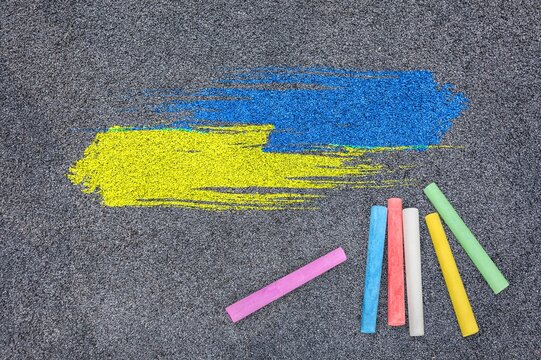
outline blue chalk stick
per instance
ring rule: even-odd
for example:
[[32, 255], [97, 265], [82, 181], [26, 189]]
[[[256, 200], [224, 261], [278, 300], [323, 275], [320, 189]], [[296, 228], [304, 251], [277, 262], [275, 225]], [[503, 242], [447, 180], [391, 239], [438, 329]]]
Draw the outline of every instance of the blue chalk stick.
[[387, 209], [383, 206], [372, 206], [371, 210], [369, 232], [367, 259], [365, 278], [360, 329], [361, 333], [376, 333], [376, 326], [377, 314], [380, 286], [382, 267], [385, 239], [387, 216]]

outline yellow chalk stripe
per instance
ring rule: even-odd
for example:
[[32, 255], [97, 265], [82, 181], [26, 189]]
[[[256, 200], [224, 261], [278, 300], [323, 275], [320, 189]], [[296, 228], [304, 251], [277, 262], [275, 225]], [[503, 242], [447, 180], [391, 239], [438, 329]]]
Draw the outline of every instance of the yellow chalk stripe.
[[361, 177], [374, 174], [382, 170], [382, 166], [372, 164], [364, 157], [365, 153], [374, 151], [342, 147], [338, 150], [334, 147], [311, 153], [276, 153], [262, 151], [274, 126], [270, 125], [238, 125], [223, 127], [203, 126], [188, 130], [171, 128], [136, 130], [114, 126], [106, 132], [99, 133], [85, 151], [83, 158], [75, 163], [70, 169], [68, 177], [74, 184], [82, 185], [85, 193], [97, 192], [101, 195], [105, 206], [175, 206], [213, 210], [244, 209], [275, 210], [279, 209], [306, 208], [305, 203], [322, 196], [306, 192], [307, 189], [322, 189], [342, 186], [353, 187], [373, 187], [373, 183], [363, 181]]

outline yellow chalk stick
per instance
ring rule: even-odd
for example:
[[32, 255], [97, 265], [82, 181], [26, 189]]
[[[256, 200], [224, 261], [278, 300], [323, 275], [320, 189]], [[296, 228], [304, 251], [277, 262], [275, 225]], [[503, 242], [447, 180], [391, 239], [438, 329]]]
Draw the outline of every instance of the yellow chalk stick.
[[431, 213], [425, 217], [428, 228], [433, 244], [443, 275], [449, 294], [456, 316], [463, 338], [464, 337], [477, 333], [479, 329], [465, 289], [452, 253], [439, 216], [437, 213]]

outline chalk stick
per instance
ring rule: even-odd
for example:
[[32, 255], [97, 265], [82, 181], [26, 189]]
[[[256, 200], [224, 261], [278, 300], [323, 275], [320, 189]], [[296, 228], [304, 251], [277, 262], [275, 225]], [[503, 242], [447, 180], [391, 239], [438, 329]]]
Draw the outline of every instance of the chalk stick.
[[475, 334], [479, 331], [477, 323], [457, 267], [446, 236], [438, 214], [432, 213], [425, 217], [428, 228], [441, 269], [461, 332], [463, 337]]
[[497, 267], [473, 234], [435, 183], [430, 183], [424, 190], [424, 192], [452, 232], [491, 288], [496, 295], [507, 287], [509, 283]]
[[387, 209], [383, 206], [371, 206], [368, 242], [368, 246], [363, 297], [360, 329], [361, 333], [375, 333], [376, 329], [377, 315], [381, 278], [385, 238], [387, 215]]
[[419, 213], [417, 208], [408, 208], [403, 210], [404, 255], [405, 259], [406, 279], [407, 306], [408, 312], [408, 320], [410, 336], [424, 336], [423, 302], [422, 277], [421, 270], [421, 254], [420, 243], [419, 220]]
[[343, 262], [347, 260], [344, 250], [340, 247], [315, 260], [291, 273], [240, 300], [227, 307], [226, 311], [233, 322], [237, 322], [258, 310], [292, 291]]
[[405, 305], [404, 282], [404, 255], [402, 213], [402, 200], [398, 198], [392, 198], [388, 200], [387, 213], [388, 237], [388, 324], [392, 326], [398, 326], [405, 325]]

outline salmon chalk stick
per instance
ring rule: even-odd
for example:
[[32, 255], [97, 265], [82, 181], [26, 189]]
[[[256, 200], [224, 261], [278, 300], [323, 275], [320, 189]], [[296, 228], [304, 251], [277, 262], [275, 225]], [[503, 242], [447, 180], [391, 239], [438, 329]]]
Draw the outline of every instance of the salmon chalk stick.
[[473, 234], [435, 183], [430, 183], [424, 190], [424, 192], [457, 239], [495, 294], [497, 294], [508, 287], [509, 283], [497, 267]]
[[420, 243], [419, 220], [419, 212], [417, 208], [408, 208], [403, 210], [404, 255], [405, 259], [406, 279], [406, 286], [408, 317], [409, 330], [410, 336], [424, 336], [423, 302], [422, 277], [421, 272], [421, 256]]
[[377, 315], [382, 267], [385, 241], [385, 237], [387, 217], [387, 209], [383, 206], [371, 206], [368, 242], [368, 246], [364, 284], [363, 298], [361, 320], [360, 329], [361, 333], [375, 333], [376, 329]]
[[287, 275], [259, 290], [227, 307], [226, 311], [234, 323], [239, 321], [258, 310], [292, 291], [347, 260], [344, 250], [340, 247]]
[[463, 337], [475, 334], [479, 331], [477, 323], [463, 284], [446, 236], [438, 213], [431, 213], [425, 217], [428, 228], [441, 269], [461, 332]]
[[404, 255], [402, 213], [402, 199], [398, 198], [390, 198], [387, 205], [388, 243], [388, 325], [393, 326], [400, 326], [405, 325], [405, 305], [404, 282]]

